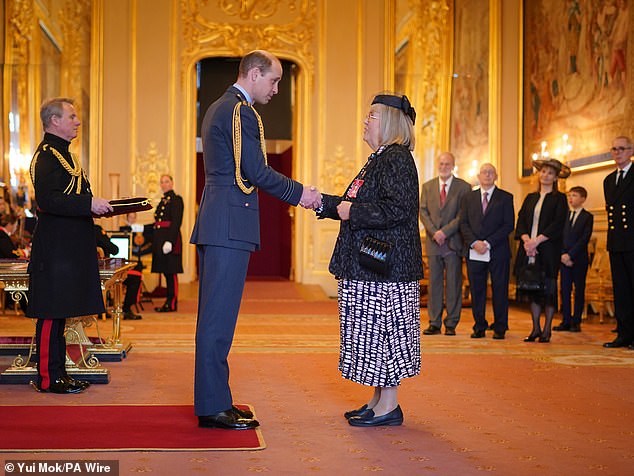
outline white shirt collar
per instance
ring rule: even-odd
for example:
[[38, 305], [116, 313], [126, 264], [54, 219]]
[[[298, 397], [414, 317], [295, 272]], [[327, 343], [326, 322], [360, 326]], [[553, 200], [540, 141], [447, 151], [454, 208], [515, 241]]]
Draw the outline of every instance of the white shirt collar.
[[482, 188], [480, 188], [481, 196], [482, 200], [483, 199], [485, 191], [488, 195], [489, 200], [492, 195], [493, 191], [494, 191], [496, 186], [494, 184], [492, 187], [487, 190], [485, 190]]
[[252, 104], [252, 100], [249, 94], [245, 91], [243, 87], [236, 83], [234, 83], [233, 86], [239, 90], [244, 96], [246, 100], [249, 104]]
[[439, 177], [439, 189], [442, 190], [442, 187], [443, 183], [447, 184], [446, 185], [446, 189], [447, 191], [450, 187], [452, 183], [453, 179], [453, 175], [450, 175], [448, 179], [445, 182], [443, 182], [442, 178]]

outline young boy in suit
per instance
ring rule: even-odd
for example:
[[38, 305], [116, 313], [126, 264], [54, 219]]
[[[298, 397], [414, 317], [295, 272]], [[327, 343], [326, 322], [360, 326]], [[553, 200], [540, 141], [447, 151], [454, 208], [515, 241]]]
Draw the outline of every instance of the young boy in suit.
[[[583, 205], [587, 197], [587, 190], [580, 186], [574, 186], [568, 193], [568, 201], [570, 208], [570, 213], [563, 232], [563, 246], [561, 258], [561, 301], [562, 323], [552, 329], [556, 331], [580, 332], [581, 317], [585, 307], [585, 290], [586, 278], [589, 264], [588, 251], [588, 244], [593, 230], [593, 215], [584, 209]], [[571, 314], [571, 299], [573, 283], [575, 288], [574, 301], [574, 313]]]

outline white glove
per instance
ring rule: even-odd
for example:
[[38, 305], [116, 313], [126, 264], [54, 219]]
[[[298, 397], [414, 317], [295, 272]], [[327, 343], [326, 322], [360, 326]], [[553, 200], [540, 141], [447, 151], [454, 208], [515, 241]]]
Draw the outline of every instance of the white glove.
[[169, 254], [172, 250], [172, 243], [168, 241], [167, 241], [163, 244], [162, 249], [163, 253], [165, 254]]

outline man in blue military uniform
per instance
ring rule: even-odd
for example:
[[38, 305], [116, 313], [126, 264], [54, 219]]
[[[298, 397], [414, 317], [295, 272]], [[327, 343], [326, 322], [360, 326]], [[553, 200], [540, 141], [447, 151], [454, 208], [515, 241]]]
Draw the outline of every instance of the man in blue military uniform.
[[113, 210], [107, 200], [92, 196], [90, 185], [80, 163], [69, 151], [70, 142], [76, 137], [80, 123], [71, 98], [57, 98], [46, 101], [41, 107], [40, 114], [45, 134], [32, 160], [30, 170], [38, 206], [38, 221], [33, 235], [31, 256], [28, 269], [29, 283], [27, 317], [37, 318], [36, 337], [38, 356], [38, 378], [34, 384], [39, 391], [57, 393], [77, 393], [86, 389], [89, 383], [75, 380], [67, 375], [65, 368], [66, 346], [64, 332], [65, 318], [105, 313], [101, 289], [95, 233], [92, 215], [103, 215]]
[[259, 426], [251, 412], [238, 409], [233, 405], [229, 382], [229, 371], [227, 359], [234, 333], [250, 255], [260, 246], [258, 196], [255, 186], [289, 204], [315, 208], [321, 204], [321, 195], [312, 187], [305, 186], [277, 172], [267, 165], [263, 126], [252, 103], [265, 104], [277, 93], [278, 84], [282, 76], [282, 66], [277, 58], [265, 51], [252, 51], [241, 60], [237, 81], [206, 111], [202, 125], [203, 152], [206, 181], [196, 222], [190, 242], [196, 244], [199, 258], [199, 298], [196, 336], [195, 411], [201, 427], [233, 429], [247, 429]]

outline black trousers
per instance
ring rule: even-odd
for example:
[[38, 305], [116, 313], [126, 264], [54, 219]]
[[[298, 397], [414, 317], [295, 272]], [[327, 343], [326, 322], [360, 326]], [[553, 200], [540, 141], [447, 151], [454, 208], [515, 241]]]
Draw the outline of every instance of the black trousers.
[[48, 389], [51, 383], [66, 375], [65, 365], [66, 355], [66, 343], [64, 335], [66, 319], [38, 319], [36, 326], [36, 341], [38, 357], [38, 386], [43, 389]]
[[170, 309], [174, 310], [177, 308], [178, 288], [178, 278], [176, 273], [163, 273], [166, 279], [167, 295], [166, 300], [166, 304]]
[[634, 251], [612, 252], [609, 253], [613, 286], [615, 313], [617, 324], [617, 328], [618, 338], [628, 343], [632, 343], [634, 339]]

